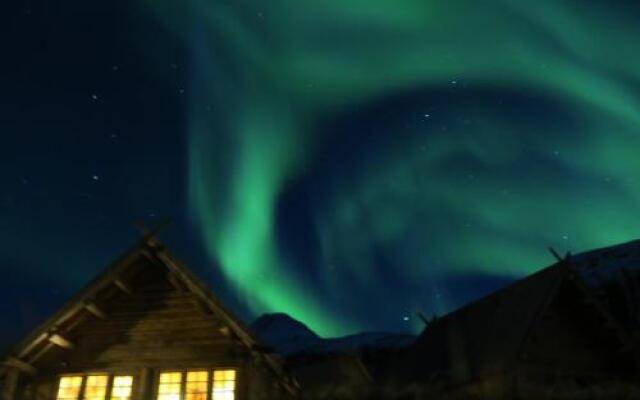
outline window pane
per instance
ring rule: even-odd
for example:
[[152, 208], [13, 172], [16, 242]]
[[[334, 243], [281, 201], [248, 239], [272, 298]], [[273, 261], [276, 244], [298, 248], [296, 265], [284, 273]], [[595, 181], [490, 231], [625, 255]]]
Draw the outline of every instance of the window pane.
[[131, 396], [133, 381], [133, 376], [114, 376], [113, 383], [111, 391], [111, 400], [130, 400]]
[[57, 396], [57, 400], [75, 400], [79, 398], [80, 391], [82, 384], [83, 376], [66, 376], [60, 378], [58, 392]]
[[235, 400], [236, 374], [236, 370], [216, 370], [213, 377], [212, 400]]
[[181, 385], [182, 377], [182, 372], [165, 372], [160, 374], [160, 383], [158, 389], [158, 400], [180, 400]]
[[160, 374], [160, 383], [180, 383], [181, 381], [182, 373], [180, 372], [164, 372]]
[[187, 373], [187, 380], [185, 394], [185, 400], [207, 400], [208, 371], [191, 371]]
[[106, 393], [108, 381], [108, 375], [91, 375], [86, 378], [86, 382], [84, 392], [84, 400], [104, 400], [106, 396]]

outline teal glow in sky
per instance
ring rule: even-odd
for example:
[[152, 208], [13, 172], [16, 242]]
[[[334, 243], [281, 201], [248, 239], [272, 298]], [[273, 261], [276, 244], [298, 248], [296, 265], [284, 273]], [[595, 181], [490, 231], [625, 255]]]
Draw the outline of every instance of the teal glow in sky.
[[192, 51], [189, 117], [189, 198], [191, 210], [210, 255], [255, 313], [284, 310], [322, 334], [331, 335], [372, 328], [371, 309], [398, 320], [417, 311], [440, 314], [474, 297], [469, 287], [521, 277], [551, 263], [546, 246], [575, 251], [640, 238], [640, 23], [640, 8], [634, 2], [523, 0], [482, 1], [356, 0], [305, 2], [295, 0], [190, 1], [184, 10], [155, 1], [148, 3]]

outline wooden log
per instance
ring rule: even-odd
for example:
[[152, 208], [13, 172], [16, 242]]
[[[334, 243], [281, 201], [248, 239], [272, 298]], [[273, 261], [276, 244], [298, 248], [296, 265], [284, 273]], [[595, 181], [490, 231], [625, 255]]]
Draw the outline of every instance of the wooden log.
[[138, 380], [137, 385], [138, 386], [134, 385], [137, 389], [133, 399], [142, 400], [151, 398], [152, 389], [151, 382], [152, 374], [150, 368], [145, 367], [141, 369]]
[[32, 363], [36, 361], [46, 354], [46, 353], [56, 346], [51, 342], [47, 341], [30, 359]]
[[85, 309], [95, 316], [101, 319], [107, 319], [107, 314], [93, 302], [86, 302], [84, 305]]
[[216, 320], [201, 313], [197, 308], [191, 306], [187, 306], [183, 309], [175, 307], [166, 307], [162, 309], [137, 312], [121, 312], [112, 314], [110, 320], [101, 321], [101, 324], [108, 324], [111, 320], [124, 321], [155, 320], [166, 321], [186, 320], [191, 321], [204, 321], [215, 324]]
[[183, 292], [187, 291], [185, 286], [181, 281], [179, 277], [172, 273], [168, 273], [168, 280], [173, 287], [179, 292]]
[[19, 358], [25, 357], [27, 355], [41, 342], [47, 339], [47, 335], [46, 333], [42, 333], [21, 351], [18, 355]]
[[553, 256], [556, 260], [558, 262], [562, 262], [563, 260], [563, 259], [559, 254], [553, 247], [549, 246], [548, 249]]
[[52, 334], [48, 339], [50, 342], [60, 347], [67, 349], [72, 349], [75, 347], [73, 343], [64, 337], [59, 334]]
[[9, 368], [6, 375], [2, 389], [2, 396], [3, 400], [14, 400], [20, 397], [18, 391], [18, 387], [20, 376], [20, 370], [17, 368]]
[[244, 347], [220, 346], [211, 345], [209, 346], [187, 346], [181, 344], [177, 345], [160, 347], [156, 346], [130, 345], [114, 345], [100, 353], [96, 358], [91, 359], [96, 362], [105, 362], [107, 363], [145, 360], [149, 361], [153, 360], [162, 361], [169, 363], [175, 360], [191, 360], [195, 362], [209, 362], [212, 360], [221, 360], [234, 359], [244, 350], [246, 351]]
[[124, 292], [129, 295], [131, 295], [133, 294], [133, 290], [132, 289], [129, 285], [125, 283], [121, 280], [119, 279], [115, 279], [113, 282], [118, 288]]
[[34, 375], [37, 373], [37, 369], [30, 364], [18, 358], [14, 357], [10, 357], [5, 360], [5, 365], [15, 368], [30, 375]]

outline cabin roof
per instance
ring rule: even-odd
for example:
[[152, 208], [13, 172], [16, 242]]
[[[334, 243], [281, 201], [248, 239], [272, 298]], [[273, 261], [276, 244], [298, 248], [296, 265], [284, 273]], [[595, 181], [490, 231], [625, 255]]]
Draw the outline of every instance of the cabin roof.
[[622, 328], [591, 293], [578, 274], [574, 272], [569, 257], [549, 267], [543, 269], [496, 292], [433, 321], [427, 326], [414, 345], [415, 360], [412, 365], [422, 364], [428, 374], [445, 373], [447, 378], [460, 383], [465, 381], [506, 371], [517, 359], [530, 332], [547, 308], [565, 280], [573, 282], [594, 308], [613, 327], [621, 341], [629, 344], [630, 340]]
[[32, 331], [9, 352], [0, 366], [0, 378], [4, 377], [7, 367], [14, 367], [29, 373], [36, 373], [36, 368], [32, 365], [49, 350], [56, 345], [64, 347], [65, 343], [64, 334], [78, 327], [77, 320], [81, 320], [84, 314], [101, 314], [100, 304], [109, 302], [109, 292], [131, 290], [125, 282], [131, 266], [142, 259], [164, 267], [190, 292], [214, 315], [222, 320], [247, 348], [263, 360], [282, 382], [287, 390], [294, 391], [297, 384], [283, 372], [281, 361], [274, 355], [268, 354], [263, 350], [267, 348], [261, 344], [250, 329], [228, 309], [224, 305], [190, 269], [173, 255], [161, 242], [149, 233], [119, 257], [43, 323]]

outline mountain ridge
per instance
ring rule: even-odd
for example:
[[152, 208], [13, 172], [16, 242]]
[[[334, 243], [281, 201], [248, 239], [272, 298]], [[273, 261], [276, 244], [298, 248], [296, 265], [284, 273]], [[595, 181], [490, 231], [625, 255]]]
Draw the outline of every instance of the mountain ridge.
[[322, 338], [301, 322], [284, 313], [266, 313], [257, 318], [250, 326], [253, 331], [263, 343], [270, 346], [279, 353], [287, 356], [299, 353], [336, 353], [356, 351], [365, 347], [388, 348], [396, 348], [409, 346], [415, 340], [416, 336], [407, 334], [380, 332], [364, 332], [333, 338]]

